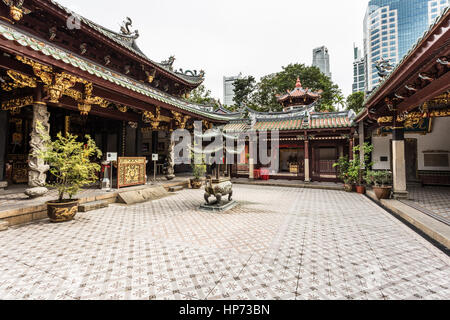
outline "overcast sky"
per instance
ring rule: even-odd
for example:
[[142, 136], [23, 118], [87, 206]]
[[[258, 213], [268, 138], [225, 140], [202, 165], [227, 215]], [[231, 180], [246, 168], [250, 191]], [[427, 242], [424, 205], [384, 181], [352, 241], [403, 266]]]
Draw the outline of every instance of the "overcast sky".
[[138, 45], [150, 59], [160, 62], [172, 55], [176, 56], [175, 68], [206, 70], [205, 85], [212, 91], [213, 95], [223, 101], [223, 76], [237, 75], [241, 72], [245, 75], [252, 75], [257, 78], [272, 73], [280, 71], [282, 66], [294, 63], [312, 64], [312, 48], [324, 45], [329, 48], [332, 79], [341, 89], [346, 96], [351, 93], [353, 77], [353, 42], [361, 47], [363, 34], [363, 20], [368, 0], [362, 0], [238, 0], [129, 0], [125, 1], [111, 0], [56, 0], [61, 4], [82, 15], [112, 30], [119, 31], [122, 22], [128, 15], [133, 21], [133, 30], [138, 29], [140, 33]]

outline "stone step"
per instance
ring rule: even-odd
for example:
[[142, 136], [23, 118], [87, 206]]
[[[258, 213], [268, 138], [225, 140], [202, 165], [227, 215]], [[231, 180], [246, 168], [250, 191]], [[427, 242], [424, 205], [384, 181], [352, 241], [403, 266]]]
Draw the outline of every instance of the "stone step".
[[0, 231], [5, 231], [7, 230], [9, 226], [9, 222], [5, 221], [0, 221]]
[[118, 202], [130, 205], [134, 204], [139, 203], [156, 200], [169, 196], [169, 195], [165, 188], [161, 186], [156, 187], [150, 187], [140, 190], [120, 192], [118, 196]]
[[169, 188], [169, 192], [174, 192], [181, 191], [185, 188], [182, 186], [174, 186]]
[[78, 207], [78, 211], [81, 212], [87, 212], [100, 209], [109, 207], [109, 202], [104, 200], [102, 201], [97, 201], [80, 204]]

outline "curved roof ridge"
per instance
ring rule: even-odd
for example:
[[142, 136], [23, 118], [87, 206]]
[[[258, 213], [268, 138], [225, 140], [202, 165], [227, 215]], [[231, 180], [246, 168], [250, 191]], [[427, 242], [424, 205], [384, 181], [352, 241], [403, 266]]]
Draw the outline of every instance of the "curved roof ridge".
[[151, 64], [159, 68], [183, 81], [188, 82], [193, 85], [199, 85], [204, 81], [204, 77], [196, 77], [185, 75], [180, 74], [160, 64], [146, 56], [143, 52], [138, 46], [135, 40], [137, 39], [135, 35], [130, 36], [121, 34], [116, 32], [97, 23], [73, 11], [54, 0], [46, 0], [54, 5], [63, 10], [68, 14], [74, 15], [91, 28], [99, 32], [105, 36], [112, 40], [131, 52], [137, 55], [146, 60]]

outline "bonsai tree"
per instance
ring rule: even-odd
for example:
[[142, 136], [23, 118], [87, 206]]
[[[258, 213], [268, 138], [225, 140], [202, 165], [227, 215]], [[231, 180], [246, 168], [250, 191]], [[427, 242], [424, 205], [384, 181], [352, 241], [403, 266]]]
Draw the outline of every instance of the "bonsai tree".
[[390, 195], [390, 192], [392, 188], [392, 172], [385, 170], [381, 171], [368, 171], [366, 177], [366, 182], [369, 184], [374, 184], [373, 189], [375, 194], [378, 199], [388, 199]]
[[[90, 160], [94, 158], [100, 158], [102, 155], [101, 151], [97, 148], [95, 143], [89, 135], [85, 136], [86, 142], [81, 142], [77, 141], [77, 137], [68, 133], [66, 137], [59, 133], [53, 142], [48, 133], [44, 130], [40, 130], [41, 136], [44, 141], [45, 146], [44, 150], [41, 150], [37, 156], [45, 161], [50, 167], [50, 173], [54, 176], [55, 180], [47, 185], [54, 188], [58, 191], [58, 200], [62, 202], [66, 194], [71, 200], [83, 186], [89, 185], [97, 181], [97, 175], [101, 168], [99, 165]], [[38, 124], [38, 128], [43, 128], [42, 124]]]
[[389, 186], [390, 186], [394, 183], [393, 182], [392, 172], [387, 170], [383, 170], [385, 171], [379, 171], [379, 182], [380, 182], [382, 187]]
[[371, 185], [372, 184], [376, 187], [383, 187], [390, 186], [392, 183], [392, 174], [390, 171], [384, 170], [380, 170], [382, 171], [368, 171], [366, 175], [366, 180], [367, 184]]

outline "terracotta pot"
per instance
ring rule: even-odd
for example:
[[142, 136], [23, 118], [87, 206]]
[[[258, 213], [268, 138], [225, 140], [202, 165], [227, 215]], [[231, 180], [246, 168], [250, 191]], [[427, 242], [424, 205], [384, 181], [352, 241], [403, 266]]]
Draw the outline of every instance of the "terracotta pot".
[[366, 192], [366, 188], [365, 186], [361, 186], [357, 185], [356, 188], [356, 192], [360, 194], [365, 194]]
[[378, 187], [374, 186], [373, 189], [374, 192], [378, 200], [385, 199], [389, 199], [392, 188], [392, 186], [384, 187]]
[[200, 189], [202, 185], [202, 181], [200, 180], [191, 179], [191, 185], [192, 189]]
[[48, 216], [52, 222], [64, 222], [73, 220], [78, 211], [78, 200], [63, 200], [62, 202], [58, 201], [53, 201], [47, 202], [47, 212]]

